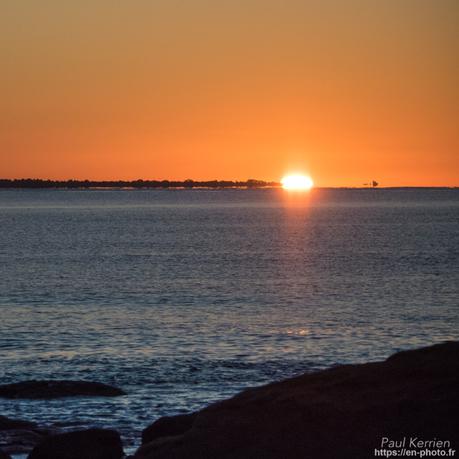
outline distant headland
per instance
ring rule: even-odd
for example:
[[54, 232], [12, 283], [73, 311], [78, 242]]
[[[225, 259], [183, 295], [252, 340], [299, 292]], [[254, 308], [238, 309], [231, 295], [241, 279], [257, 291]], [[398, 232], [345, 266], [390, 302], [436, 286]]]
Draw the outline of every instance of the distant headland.
[[133, 189], [152, 188], [161, 188], [165, 189], [174, 188], [212, 188], [216, 189], [227, 188], [266, 188], [281, 187], [281, 183], [253, 179], [249, 179], [245, 181], [233, 181], [221, 180], [199, 181], [188, 179], [183, 181], [167, 180], [144, 180], [140, 179], [132, 181], [117, 180], [113, 181], [73, 180], [47, 180], [26, 178], [28, 179], [0, 179], [0, 188], [16, 188], [39, 189], [52, 188], [75, 189], [104, 188], [108, 189], [115, 188], [129, 188]]
[[[255, 189], [284, 188], [281, 182], [250, 179], [244, 181], [228, 180], [213, 180], [201, 181], [189, 179], [181, 181], [179, 180], [147, 180], [139, 179], [130, 181], [128, 180], [78, 180], [74, 179], [64, 180], [55, 180], [32, 178], [22, 178], [20, 179], [0, 179], [0, 189], [116, 189], [191, 189], [195, 188], [216, 189]], [[349, 189], [360, 190], [369, 189], [374, 190], [379, 188], [388, 189], [457, 189], [457, 186], [390, 186], [380, 187], [378, 182], [373, 181], [359, 186], [317, 187], [323, 189]]]

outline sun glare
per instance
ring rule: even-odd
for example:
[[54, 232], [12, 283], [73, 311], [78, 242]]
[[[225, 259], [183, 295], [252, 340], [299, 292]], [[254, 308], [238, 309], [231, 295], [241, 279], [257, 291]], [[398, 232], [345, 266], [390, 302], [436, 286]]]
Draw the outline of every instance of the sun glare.
[[281, 183], [283, 188], [287, 190], [310, 190], [314, 184], [312, 179], [310, 176], [298, 174], [289, 175], [282, 178]]

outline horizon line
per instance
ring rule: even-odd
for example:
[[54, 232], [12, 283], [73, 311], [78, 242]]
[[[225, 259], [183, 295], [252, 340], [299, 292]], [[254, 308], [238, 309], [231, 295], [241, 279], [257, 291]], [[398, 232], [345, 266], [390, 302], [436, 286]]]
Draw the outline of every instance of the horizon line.
[[[50, 188], [72, 188], [76, 189], [119, 188], [139, 189], [144, 188], [166, 188], [185, 189], [202, 188], [206, 189], [231, 188], [282, 188], [282, 182], [256, 179], [238, 180], [227, 180], [221, 179], [201, 180], [187, 179], [183, 180], [163, 179], [141, 179], [127, 180], [123, 179], [105, 180], [75, 179], [53, 179], [31, 178], [0, 178], [0, 188], [37, 188], [41, 189]], [[331, 186], [313, 186], [317, 189], [405, 189], [409, 188], [420, 189], [454, 189], [459, 188], [459, 185], [406, 185], [384, 186], [379, 185], [373, 186], [362, 184], [363, 185]]]

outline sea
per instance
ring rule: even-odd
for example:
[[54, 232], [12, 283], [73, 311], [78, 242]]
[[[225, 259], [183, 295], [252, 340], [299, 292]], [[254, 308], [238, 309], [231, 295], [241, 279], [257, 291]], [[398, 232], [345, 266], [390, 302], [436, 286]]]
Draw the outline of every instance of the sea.
[[248, 388], [336, 365], [381, 360], [398, 351], [459, 338], [459, 189], [316, 189], [309, 192], [290, 192], [282, 189], [34, 190], [0, 190], [0, 384], [36, 379], [66, 379], [96, 381], [118, 386], [128, 395], [111, 398], [71, 398], [51, 400], [0, 400], [0, 414], [69, 430], [94, 426], [118, 429], [129, 453], [139, 445], [141, 431], [159, 417], [192, 411]]

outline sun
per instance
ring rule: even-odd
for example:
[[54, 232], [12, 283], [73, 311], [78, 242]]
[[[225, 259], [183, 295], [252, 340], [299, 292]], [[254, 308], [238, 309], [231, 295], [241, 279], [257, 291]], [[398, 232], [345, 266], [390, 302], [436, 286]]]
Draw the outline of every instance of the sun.
[[293, 175], [288, 175], [282, 178], [281, 183], [283, 188], [287, 190], [295, 190], [302, 191], [300, 190], [306, 191], [311, 189], [315, 185], [311, 177], [307, 175], [297, 174], [291, 174]]

